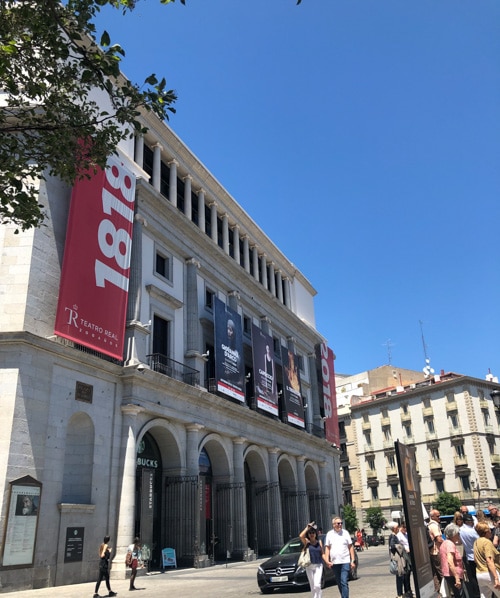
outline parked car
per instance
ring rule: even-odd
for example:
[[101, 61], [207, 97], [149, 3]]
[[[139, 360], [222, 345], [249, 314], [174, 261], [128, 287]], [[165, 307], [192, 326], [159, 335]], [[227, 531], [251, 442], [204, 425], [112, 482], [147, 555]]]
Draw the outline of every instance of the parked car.
[[[282, 589], [287, 588], [309, 588], [309, 585], [305, 569], [298, 566], [298, 561], [303, 545], [299, 537], [291, 540], [284, 545], [278, 553], [260, 565], [257, 572], [257, 581], [260, 589], [263, 594], [267, 594], [278, 588]], [[335, 581], [333, 570], [327, 567], [323, 567], [322, 587], [329, 583], [334, 583]], [[355, 551], [355, 558], [356, 562], [355, 566], [350, 573], [350, 580], [358, 579], [358, 557]], [[320, 538], [324, 544], [325, 535], [321, 535]]]
[[367, 535], [366, 540], [367, 545], [370, 546], [377, 546], [381, 543], [380, 540], [379, 536], [375, 535]]

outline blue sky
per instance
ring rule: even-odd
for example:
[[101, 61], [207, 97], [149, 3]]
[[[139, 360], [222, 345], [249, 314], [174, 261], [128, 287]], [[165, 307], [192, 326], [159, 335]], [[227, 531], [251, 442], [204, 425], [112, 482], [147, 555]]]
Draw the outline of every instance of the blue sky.
[[422, 320], [428, 355], [435, 370], [453, 371], [483, 378], [489, 370], [500, 377], [500, 2], [496, 0], [305, 0], [297, 7], [294, 0], [192, 0], [162, 7], [157, 0], [140, 0], [129, 17], [106, 9], [97, 24], [127, 49], [122, 71], [137, 83], [154, 71], [178, 92], [177, 114], [170, 118], [171, 127], [316, 288], [316, 324], [336, 354], [336, 371], [351, 374], [389, 363], [388, 340], [392, 365], [419, 370], [425, 365], [420, 324]]

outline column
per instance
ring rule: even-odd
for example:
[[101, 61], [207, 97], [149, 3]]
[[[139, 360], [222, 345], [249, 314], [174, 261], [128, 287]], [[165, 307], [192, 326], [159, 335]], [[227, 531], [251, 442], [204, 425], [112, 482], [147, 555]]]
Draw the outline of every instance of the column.
[[252, 248], [253, 269], [253, 275], [256, 280], [259, 281], [259, 273], [258, 252], [257, 247], [255, 244]]
[[134, 158], [136, 163], [142, 168], [144, 164], [144, 137], [141, 135], [136, 135], [135, 139]]
[[216, 245], [218, 242], [217, 218], [217, 204], [213, 200], [210, 205], [210, 210], [211, 210], [210, 214], [211, 220], [211, 238]]
[[157, 142], [153, 147], [153, 164], [152, 183], [153, 187], [156, 191], [160, 191], [161, 185], [161, 154], [163, 147]]
[[276, 297], [276, 290], [275, 271], [275, 267], [274, 262], [271, 261], [269, 267], [269, 289], [272, 295]]
[[111, 575], [115, 579], [125, 579], [126, 574], [125, 559], [127, 548], [134, 538], [135, 514], [135, 496], [137, 451], [136, 446], [136, 435], [138, 427], [137, 417], [144, 409], [135, 405], [126, 405], [121, 407], [122, 415], [122, 432], [120, 452], [120, 459], [123, 464], [123, 471], [121, 483], [119, 508], [117, 526], [117, 536], [115, 541], [116, 549]]
[[310, 376], [311, 388], [310, 387], [311, 396], [307, 412], [308, 417], [312, 419], [312, 430], [309, 423], [308, 431], [314, 433], [316, 427], [319, 431], [323, 426], [323, 422], [321, 416], [320, 407], [323, 403], [323, 392], [322, 385], [319, 384], [317, 372], [317, 362], [315, 353], [308, 354]]
[[203, 424], [194, 423], [186, 426], [187, 435], [186, 454], [186, 474], [189, 476], [197, 476], [199, 473], [199, 445], [200, 431], [204, 429]]
[[186, 356], [198, 356], [201, 346], [201, 334], [198, 309], [197, 278], [199, 269], [201, 265], [196, 259], [192, 258], [186, 260]]
[[189, 220], [192, 220], [192, 178], [190, 175], [186, 175], [183, 180], [185, 184], [184, 191], [184, 212], [186, 216]]
[[240, 251], [240, 247], [239, 226], [235, 225], [232, 230], [233, 230], [233, 237], [234, 259], [239, 265], [240, 263], [240, 258], [241, 260]]
[[262, 283], [265, 289], [268, 289], [267, 268], [267, 257], [265, 253], [264, 252], [261, 256], [261, 265], [262, 279]]
[[310, 521], [309, 501], [308, 499], [305, 475], [305, 457], [301, 455], [297, 457], [296, 461], [297, 469], [297, 479], [298, 501], [299, 515], [302, 521]]
[[205, 219], [205, 192], [203, 188], [200, 188], [198, 192], [198, 225], [201, 231], [204, 233], [206, 232]]
[[242, 437], [233, 439], [233, 461], [234, 481], [233, 522], [230, 537], [232, 540], [232, 557], [244, 560], [248, 560], [248, 551], [249, 553], [248, 541], [245, 483], [244, 466], [244, 450], [246, 446], [246, 438]]
[[283, 291], [282, 278], [282, 274], [280, 270], [278, 270], [277, 273], [277, 296], [279, 300], [283, 303]]
[[229, 255], [229, 233], [228, 216], [225, 212], [222, 216], [222, 233], [223, 249], [225, 253]]
[[284, 543], [283, 534], [283, 526], [281, 502], [280, 490], [279, 483], [278, 464], [279, 449], [274, 447], [268, 449], [269, 459], [270, 491], [269, 501], [270, 515], [270, 521], [273, 522], [272, 533], [270, 540], [270, 545], [274, 552], [279, 550]]
[[174, 159], [168, 163], [169, 167], [169, 200], [175, 208], [177, 206], [177, 172], [178, 162]]
[[289, 308], [291, 308], [290, 286], [290, 281], [287, 277], [284, 280], [284, 295], [285, 293], [284, 300], [284, 304]]
[[250, 273], [250, 253], [249, 240], [246, 234], [243, 238], [243, 265], [246, 272]]
[[136, 365], [140, 363], [146, 363], [146, 356], [149, 352], [148, 347], [148, 338], [150, 334], [149, 330], [141, 321], [142, 279], [142, 226], [146, 227], [147, 223], [143, 217], [136, 213], [134, 218], [134, 222], [132, 238], [131, 262], [130, 267], [128, 299], [127, 305], [126, 336], [126, 352], [125, 359], [126, 365]]

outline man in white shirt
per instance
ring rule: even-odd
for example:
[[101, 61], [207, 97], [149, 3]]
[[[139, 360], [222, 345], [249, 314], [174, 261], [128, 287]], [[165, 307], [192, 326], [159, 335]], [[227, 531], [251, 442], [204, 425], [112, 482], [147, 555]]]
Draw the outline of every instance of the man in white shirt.
[[327, 566], [333, 569], [335, 576], [336, 582], [342, 598], [349, 598], [349, 590], [348, 581], [350, 569], [355, 567], [355, 555], [351, 537], [347, 530], [342, 528], [342, 520], [337, 515], [332, 518], [333, 529], [328, 532], [325, 539], [325, 543], [324, 559]]
[[463, 515], [463, 524], [460, 528], [460, 537], [463, 545], [464, 551], [463, 561], [467, 572], [468, 581], [466, 581], [466, 587], [468, 591], [468, 595], [472, 598], [480, 594], [476, 576], [476, 567], [474, 559], [474, 543], [479, 537], [478, 533], [474, 530], [473, 516], [468, 513]]

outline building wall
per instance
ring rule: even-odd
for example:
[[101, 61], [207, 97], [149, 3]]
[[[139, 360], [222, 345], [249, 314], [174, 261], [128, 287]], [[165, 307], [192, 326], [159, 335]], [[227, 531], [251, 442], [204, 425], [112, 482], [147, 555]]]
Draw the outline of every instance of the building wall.
[[499, 462], [499, 415], [489, 395], [491, 391], [498, 388], [497, 384], [465, 376], [443, 375], [427, 381], [410, 385], [402, 392], [388, 390], [383, 397], [367, 396], [353, 401], [349, 408], [345, 407], [342, 416], [346, 429], [346, 439], [350, 439], [354, 448], [340, 462], [345, 467], [347, 463], [351, 469], [353, 503], [362, 517], [365, 509], [374, 506], [382, 507], [388, 519], [392, 511], [402, 510], [401, 495], [393, 492], [391, 486], [399, 491], [399, 478], [394, 456], [394, 440], [415, 446], [422, 499], [427, 508], [431, 507], [442, 489], [456, 496], [465, 504], [485, 508], [489, 503], [498, 501]]
[[[47, 223], [38, 230], [17, 234], [10, 225], [0, 226], [0, 406], [2, 413], [0, 481], [2, 489], [0, 538], [7, 529], [11, 484], [29, 475], [42, 486], [33, 563], [15, 568], [0, 565], [0, 591], [92, 581], [97, 571], [97, 545], [108, 532], [116, 549], [112, 575], [125, 577], [124, 553], [136, 533], [150, 534], [157, 565], [161, 547], [176, 547], [179, 563], [207, 567], [221, 554], [248, 560], [275, 550], [289, 537], [295, 535], [312, 516], [326, 528], [331, 514], [339, 509], [339, 453], [325, 442], [313, 353], [322, 336], [314, 329], [313, 288], [170, 129], [150, 115], [144, 117], [150, 128], [145, 144], [161, 146], [161, 160], [166, 164], [177, 161], [177, 182], [191, 177], [193, 193], [204, 191], [207, 204], [216, 201], [219, 218], [228, 222], [223, 234], [237, 230], [247, 237], [271, 273], [275, 267], [285, 281], [283, 294], [270, 278], [257, 280], [256, 274], [198, 226], [189, 215], [155, 187], [157, 180], [146, 173], [143, 160], [133, 158], [134, 146], [130, 141], [120, 145], [120, 157], [139, 175], [131, 266], [135, 277], [130, 285], [125, 349], [122, 362], [53, 335], [71, 191], [53, 178], [42, 184], [41, 198], [47, 209]], [[211, 387], [212, 356], [205, 349], [214, 343], [213, 311], [206, 303], [208, 290], [273, 337], [278, 346], [288, 347], [301, 356], [302, 395], [306, 398], [306, 430], [256, 409], [250, 385], [243, 403], [218, 395]], [[156, 369], [152, 360], [155, 315], [169, 321], [167, 359], [182, 371], [199, 372], [196, 382]], [[70, 563], [66, 557], [66, 534], [73, 529], [84, 529], [82, 558]], [[158, 275], [155, 265], [158, 251], [170, 262], [169, 277]], [[244, 333], [244, 360], [250, 374], [253, 369], [250, 335]], [[146, 443], [151, 443], [156, 457], [141, 458]], [[211, 534], [218, 535], [218, 548], [211, 554]], [[210, 462], [210, 472], [201, 472], [205, 454]], [[149, 474], [151, 494], [147, 500]]]

